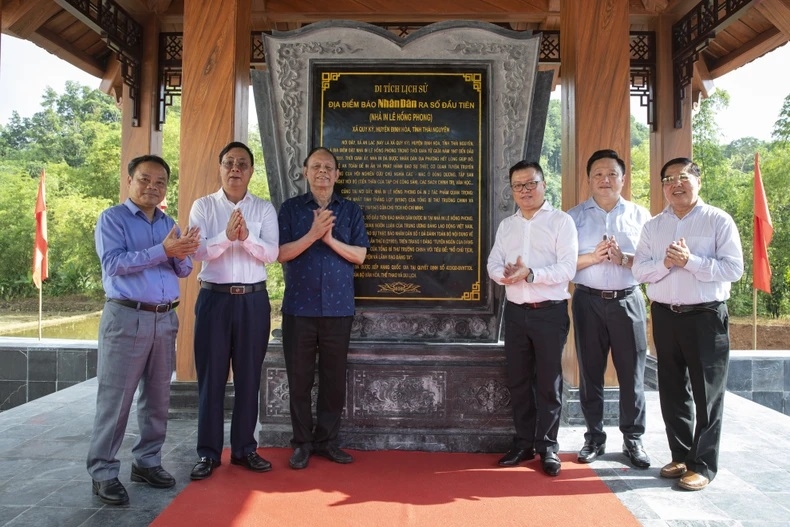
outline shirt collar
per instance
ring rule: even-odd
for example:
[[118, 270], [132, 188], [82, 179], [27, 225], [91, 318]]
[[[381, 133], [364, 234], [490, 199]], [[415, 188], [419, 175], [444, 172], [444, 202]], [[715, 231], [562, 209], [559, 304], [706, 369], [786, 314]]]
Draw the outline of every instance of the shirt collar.
[[[583, 202], [584, 209], [597, 209], [604, 210], [594, 199], [591, 195], [588, 199]], [[612, 209], [614, 210], [623, 205], [623, 199], [621, 195]]]
[[[317, 206], [318, 204], [314, 198], [312, 192], [309, 191], [301, 196], [303, 204], [309, 204], [310, 202], [315, 203]], [[340, 203], [342, 198], [334, 191], [330, 199], [330, 204], [335, 203]]]
[[[132, 198], [127, 198], [124, 204], [131, 212], [133, 215], [137, 215], [138, 212], [145, 216], [145, 213], [130, 199]], [[151, 222], [157, 221], [159, 219], [164, 216], [164, 212], [157, 206], [154, 211], [154, 216]]]

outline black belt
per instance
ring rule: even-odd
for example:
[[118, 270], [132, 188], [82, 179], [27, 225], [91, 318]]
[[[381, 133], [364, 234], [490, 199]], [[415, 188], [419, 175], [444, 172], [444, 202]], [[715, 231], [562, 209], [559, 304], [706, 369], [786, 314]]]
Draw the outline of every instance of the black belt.
[[679, 305], [677, 304], [668, 304], [657, 302], [653, 302], [656, 304], [675, 313], [687, 313], [701, 311], [717, 311], [723, 302], [721, 301], [713, 301], [704, 303]]
[[519, 304], [508, 301], [515, 306], [524, 309], [539, 309], [567, 302], [564, 300], [548, 300], [544, 301], [535, 303], [525, 303]]
[[601, 290], [588, 287], [577, 283], [576, 288], [580, 290], [607, 300], [622, 298], [632, 293], [637, 288], [634, 286], [620, 290]]
[[237, 295], [241, 295], [255, 292], [264, 291], [266, 288], [266, 282], [264, 281], [253, 284], [218, 284], [202, 281], [201, 286], [202, 288], [222, 293]]
[[179, 299], [169, 303], [155, 304], [151, 304], [129, 300], [108, 298], [107, 301], [138, 310], [160, 313], [164, 313], [176, 308], [179, 304]]

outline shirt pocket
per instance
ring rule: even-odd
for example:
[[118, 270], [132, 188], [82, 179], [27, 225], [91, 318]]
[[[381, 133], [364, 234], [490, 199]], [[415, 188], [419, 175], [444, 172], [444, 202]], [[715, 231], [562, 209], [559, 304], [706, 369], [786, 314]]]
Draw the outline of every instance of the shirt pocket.
[[685, 239], [690, 253], [696, 256], [705, 257], [710, 257], [715, 256], [716, 250], [716, 245], [715, 238], [711, 236], [686, 236]]
[[256, 238], [261, 238], [262, 236], [261, 237], [262, 222], [249, 222], [248, 220], [247, 225], [247, 229], [248, 227], [249, 232], [254, 234]]
[[641, 231], [640, 229], [632, 229], [626, 228], [614, 233], [615, 238], [621, 251], [628, 253], [634, 253], [640, 237]]

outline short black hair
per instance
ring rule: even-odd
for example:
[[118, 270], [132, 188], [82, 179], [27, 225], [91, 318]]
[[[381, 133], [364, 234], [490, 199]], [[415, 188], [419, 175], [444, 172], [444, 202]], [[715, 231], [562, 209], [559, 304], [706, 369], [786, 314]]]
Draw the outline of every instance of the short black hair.
[[689, 172], [698, 177], [701, 177], [701, 172], [699, 166], [689, 158], [685, 157], [679, 157], [671, 160], [664, 164], [660, 172], [660, 179], [663, 180], [664, 179], [666, 170], [671, 166], [680, 164], [685, 166], [683, 167]]
[[525, 160], [522, 160], [513, 165], [509, 170], [509, 180], [512, 181], [512, 176], [514, 172], [531, 168], [534, 169], [540, 175], [541, 181], [545, 180], [542, 168], [537, 162], [533, 162]]
[[309, 159], [313, 154], [319, 151], [323, 151], [328, 153], [333, 157], [337, 170], [340, 170], [340, 165], [335, 155], [332, 151], [325, 147], [320, 146], [312, 149], [310, 151], [304, 159], [303, 166], [306, 167]]
[[614, 159], [617, 163], [621, 170], [623, 175], [625, 175], [626, 171], [625, 163], [619, 156], [615, 150], [609, 149], [602, 149], [604, 150], [599, 150], [593, 153], [589, 159], [586, 166], [586, 172], [589, 177], [591, 169], [595, 161], [602, 159]]
[[235, 141], [229, 143], [220, 151], [219, 158], [219, 162], [221, 165], [223, 157], [228, 153], [228, 151], [234, 148], [239, 148], [243, 149], [249, 154], [251, 166], [254, 166], [254, 157], [249, 147], [245, 144], [241, 142]]
[[160, 165], [165, 169], [167, 176], [168, 182], [170, 175], [170, 168], [166, 161], [159, 156], [150, 154], [148, 155], [144, 155], [133, 158], [129, 163], [127, 167], [128, 173], [130, 177], [133, 177], [135, 171], [140, 164], [147, 162], [152, 162], [156, 163]]

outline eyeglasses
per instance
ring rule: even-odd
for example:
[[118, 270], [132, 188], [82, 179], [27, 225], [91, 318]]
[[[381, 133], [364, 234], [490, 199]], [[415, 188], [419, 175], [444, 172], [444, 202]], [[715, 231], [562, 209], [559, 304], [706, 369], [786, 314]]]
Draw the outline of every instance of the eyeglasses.
[[235, 165], [241, 172], [247, 169], [251, 166], [247, 161], [241, 160], [226, 160], [221, 162], [222, 167], [228, 170], [232, 170]]
[[511, 184], [511, 187], [514, 192], [521, 192], [526, 189], [527, 190], [532, 190], [536, 189], [538, 185], [542, 180], [535, 180], [522, 183]]
[[666, 176], [661, 179], [663, 185], [669, 186], [678, 183], [676, 182], [684, 183], [688, 182], [691, 178], [692, 174], [685, 173], [681, 173], [674, 177]]

